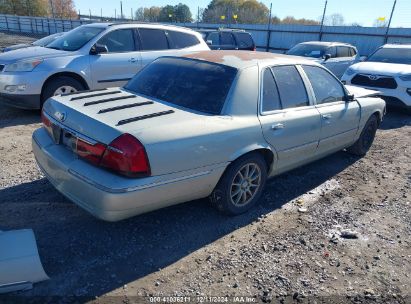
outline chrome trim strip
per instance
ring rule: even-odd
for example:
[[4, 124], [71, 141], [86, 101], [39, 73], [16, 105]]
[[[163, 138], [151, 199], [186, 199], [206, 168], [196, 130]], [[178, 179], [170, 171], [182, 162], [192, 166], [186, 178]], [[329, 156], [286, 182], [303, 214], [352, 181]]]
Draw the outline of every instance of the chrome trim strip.
[[94, 145], [98, 143], [99, 142], [78, 132], [64, 125], [58, 121], [53, 117], [49, 114], [45, 112], [43, 112], [43, 116], [44, 115], [54, 124], [58, 126], [63, 130], [69, 133], [70, 133], [81, 140], [89, 144]]
[[93, 186], [103, 191], [110, 193], [125, 193], [129, 192], [142, 190], [151, 188], [168, 184], [183, 181], [189, 179], [198, 177], [210, 174], [212, 170], [205, 171], [185, 176], [164, 181], [157, 182], [140, 186], [133, 187], [127, 188], [114, 189], [108, 188], [102, 185], [97, 183], [75, 171], [69, 168], [68, 172], [76, 177]]

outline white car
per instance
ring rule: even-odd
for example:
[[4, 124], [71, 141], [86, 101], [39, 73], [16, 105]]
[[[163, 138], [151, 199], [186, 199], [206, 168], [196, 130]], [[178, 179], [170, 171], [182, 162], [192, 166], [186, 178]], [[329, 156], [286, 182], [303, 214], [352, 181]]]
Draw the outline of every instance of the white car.
[[361, 60], [356, 48], [350, 44], [338, 42], [332, 42], [312, 41], [310, 42], [305, 42], [297, 44], [286, 53], [287, 55], [300, 56], [310, 58], [326, 67], [340, 79], [343, 75], [346, 69], [353, 64]]
[[382, 98], [386, 101], [388, 106], [404, 108], [411, 113], [411, 45], [386, 44], [376, 50], [373, 54], [368, 57], [366, 61], [355, 64], [346, 71], [342, 79], [347, 84], [353, 85], [380, 91]]
[[382, 99], [373, 97], [374, 92], [359, 88], [351, 92], [326, 69], [314, 62], [294, 57], [268, 53], [241, 51], [204, 51], [181, 57], [163, 57], [156, 60], [141, 71], [124, 87], [52, 97], [44, 104], [42, 116], [44, 127], [34, 131], [32, 144], [36, 160], [50, 182], [67, 197], [99, 218], [114, 221], [167, 206], [195, 199], [210, 197], [218, 209], [230, 214], [239, 214], [248, 210], [260, 199], [267, 177], [277, 175], [345, 148], [356, 155], [364, 155], [372, 144], [376, 130], [384, 115], [385, 103]]

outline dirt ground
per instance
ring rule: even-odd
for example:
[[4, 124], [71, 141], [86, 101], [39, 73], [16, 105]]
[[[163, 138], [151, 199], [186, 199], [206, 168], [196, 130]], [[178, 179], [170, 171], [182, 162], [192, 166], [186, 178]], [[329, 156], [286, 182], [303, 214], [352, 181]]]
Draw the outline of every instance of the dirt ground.
[[35, 284], [32, 290], [0, 296], [0, 302], [13, 303], [17, 301], [60, 302], [132, 303], [139, 302], [181, 302], [189, 300], [202, 303], [210, 302], [333, 303], [410, 303], [411, 279], [411, 115], [390, 111], [385, 118], [377, 134], [373, 147], [365, 157], [357, 158], [345, 152], [340, 152], [314, 163], [269, 180], [264, 194], [258, 206], [249, 213], [235, 217], [225, 217], [211, 207], [206, 199], [190, 202], [161, 210], [116, 223], [108, 223], [97, 220], [59, 194], [37, 169], [31, 149], [31, 134], [40, 124], [39, 112], [24, 111], [0, 106], [0, 230], [32, 228], [35, 233], [42, 262], [50, 280]]

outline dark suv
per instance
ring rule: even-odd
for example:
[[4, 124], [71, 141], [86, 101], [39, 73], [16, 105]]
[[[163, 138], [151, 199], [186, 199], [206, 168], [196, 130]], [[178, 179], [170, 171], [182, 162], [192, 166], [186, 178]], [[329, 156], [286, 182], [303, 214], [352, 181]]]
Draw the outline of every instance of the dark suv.
[[215, 50], [250, 50], [255, 51], [256, 47], [253, 39], [250, 33], [243, 30], [226, 29], [222, 30], [199, 30], [210, 49]]

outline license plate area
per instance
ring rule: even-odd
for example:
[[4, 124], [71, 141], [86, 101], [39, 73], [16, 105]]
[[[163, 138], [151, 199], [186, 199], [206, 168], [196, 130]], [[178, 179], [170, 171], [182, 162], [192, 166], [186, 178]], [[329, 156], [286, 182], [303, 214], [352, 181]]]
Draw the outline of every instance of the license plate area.
[[76, 152], [77, 150], [77, 138], [74, 134], [69, 131], [65, 129], [61, 129], [61, 144], [73, 152]]

